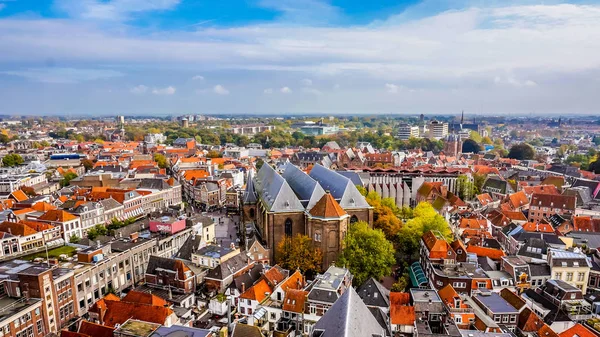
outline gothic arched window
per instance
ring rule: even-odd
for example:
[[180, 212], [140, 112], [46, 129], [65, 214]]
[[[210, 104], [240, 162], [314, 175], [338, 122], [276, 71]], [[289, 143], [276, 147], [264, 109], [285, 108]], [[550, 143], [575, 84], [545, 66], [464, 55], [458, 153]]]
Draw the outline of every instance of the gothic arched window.
[[293, 223], [291, 219], [289, 218], [288, 217], [285, 221], [285, 235], [289, 237], [293, 236], [292, 235], [292, 225]]

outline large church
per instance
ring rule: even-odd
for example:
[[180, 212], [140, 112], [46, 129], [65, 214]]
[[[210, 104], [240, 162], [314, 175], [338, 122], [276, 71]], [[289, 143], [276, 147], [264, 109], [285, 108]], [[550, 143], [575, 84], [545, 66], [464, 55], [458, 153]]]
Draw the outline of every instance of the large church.
[[271, 249], [271, 261], [276, 261], [278, 243], [286, 236], [301, 234], [309, 236], [313, 242], [323, 253], [323, 264], [325, 268], [336, 261], [338, 254], [342, 248], [342, 243], [350, 223], [364, 221], [372, 225], [373, 219], [373, 210], [351, 180], [336, 172], [316, 164], [308, 174], [288, 162], [281, 170], [281, 174], [268, 164], [263, 164], [255, 177], [250, 170], [243, 198], [243, 215], [244, 223], [254, 223], [257, 233]]

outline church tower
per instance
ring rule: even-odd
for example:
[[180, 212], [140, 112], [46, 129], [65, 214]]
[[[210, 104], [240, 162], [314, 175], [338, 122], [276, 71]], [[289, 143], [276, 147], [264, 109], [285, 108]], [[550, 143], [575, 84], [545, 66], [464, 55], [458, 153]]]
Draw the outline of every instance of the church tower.
[[254, 222], [256, 219], [257, 195], [254, 186], [253, 174], [253, 170], [251, 169], [248, 171], [246, 187], [242, 199], [242, 205], [243, 209], [242, 216], [242, 223], [250, 222]]

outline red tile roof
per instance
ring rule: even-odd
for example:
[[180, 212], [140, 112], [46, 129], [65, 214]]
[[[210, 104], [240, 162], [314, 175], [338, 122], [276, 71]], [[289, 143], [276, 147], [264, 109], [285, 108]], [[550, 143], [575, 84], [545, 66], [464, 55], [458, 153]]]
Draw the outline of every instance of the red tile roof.
[[540, 223], [528, 222], [522, 226], [525, 231], [530, 232], [554, 233], [554, 229], [550, 224]]
[[459, 228], [466, 229], [483, 229], [487, 227], [487, 220], [483, 219], [463, 218], [462, 217], [460, 224], [459, 223]]
[[560, 337], [595, 337], [597, 336], [588, 329], [579, 323], [577, 323], [572, 327], [566, 330], [559, 334]]
[[[122, 324], [129, 319], [134, 319], [157, 324], [164, 324], [169, 316], [173, 314], [173, 311], [169, 308], [144, 304], [124, 302], [122, 301], [101, 300], [106, 307], [106, 311], [102, 324], [113, 327], [117, 324]], [[98, 302], [90, 308], [90, 312], [98, 312]]]
[[76, 218], [78, 217], [74, 215], [63, 210], [50, 210], [38, 218], [38, 220], [42, 221], [57, 222], [66, 222], [70, 221], [78, 219]]
[[241, 294], [239, 298], [258, 301], [260, 303], [266, 298], [268, 293], [272, 293], [272, 290], [268, 283], [263, 279], [261, 280]]
[[439, 258], [446, 258], [448, 253], [449, 246], [447, 242], [442, 239], [437, 237], [433, 231], [429, 231], [423, 235], [423, 240], [430, 253], [429, 257], [434, 259]]
[[531, 198], [531, 206], [541, 207], [556, 208], [561, 208], [575, 210], [576, 206], [576, 197], [567, 195], [561, 195], [534, 193]]
[[390, 292], [390, 306], [404, 306], [409, 304], [410, 302], [410, 295], [409, 293], [399, 292]]
[[484, 193], [484, 194], [477, 195], [477, 198], [479, 202], [482, 206], [485, 206], [494, 201], [488, 193]]
[[304, 308], [308, 292], [303, 290], [297, 289], [290, 289], [285, 293], [285, 297], [283, 303], [282, 310], [290, 312], [300, 313], [304, 311]]
[[524, 191], [519, 191], [508, 196], [508, 202], [513, 209], [517, 209], [521, 207], [523, 207], [529, 204], [529, 200], [527, 196]]
[[264, 275], [265, 279], [272, 285], [274, 286], [278, 284], [284, 280], [285, 279], [285, 275], [280, 271], [280, 269], [275, 266], [265, 272]]
[[1, 223], [0, 224], [0, 231], [4, 232], [9, 233], [16, 236], [26, 236], [33, 235], [37, 233], [37, 231], [23, 224], [5, 221]]
[[46, 202], [36, 202], [31, 208], [35, 210], [40, 212], [44, 212], [57, 209], [55, 206]]
[[147, 304], [157, 306], [164, 306], [168, 303], [163, 299], [157, 296], [152, 294], [135, 291], [131, 290], [133, 291], [128, 292], [126, 296], [120, 300], [123, 301], [132, 303]]
[[304, 286], [303, 281], [303, 277], [300, 271], [296, 270], [293, 274], [288, 277], [280, 286], [285, 292], [289, 289], [300, 289]]
[[391, 324], [404, 325], [413, 325], [415, 321], [415, 311], [413, 306], [390, 306], [390, 320]]
[[40, 222], [28, 220], [22, 220], [18, 222], [29, 227], [38, 232], [55, 228], [56, 227], [52, 225], [47, 223]]
[[328, 191], [313, 207], [309, 212], [312, 216], [316, 217], [327, 218], [339, 218], [348, 214], [344, 210]]
[[17, 202], [21, 202], [26, 200], [29, 199], [25, 193], [21, 190], [16, 190], [11, 193], [10, 196], [14, 198]]
[[94, 337], [113, 337], [114, 328], [98, 324], [83, 320], [79, 328], [79, 333], [81, 334], [88, 335]]
[[477, 256], [485, 256], [493, 260], [499, 260], [506, 254], [501, 250], [492, 248], [475, 246], [469, 245], [467, 248], [467, 252], [477, 254]]

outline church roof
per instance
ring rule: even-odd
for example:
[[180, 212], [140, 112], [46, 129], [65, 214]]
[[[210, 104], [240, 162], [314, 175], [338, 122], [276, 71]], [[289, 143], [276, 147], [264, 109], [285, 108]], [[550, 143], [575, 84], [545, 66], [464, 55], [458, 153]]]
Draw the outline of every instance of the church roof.
[[269, 164], [264, 164], [259, 171], [254, 182], [257, 194], [269, 211], [274, 212], [279, 212], [304, 211], [304, 207], [285, 179], [279, 174]]
[[312, 178], [307, 174], [291, 163], [287, 163], [285, 166], [285, 170], [282, 175], [303, 204], [309, 211], [321, 199], [325, 192], [318, 182]]
[[314, 331], [319, 332], [321, 337], [359, 337], [380, 335], [384, 336], [384, 331], [367, 307], [353, 288], [349, 287], [344, 293], [323, 316], [315, 325]]
[[347, 215], [347, 214], [329, 192], [325, 193], [321, 198], [309, 212], [312, 216], [316, 217], [325, 218], [340, 218]]
[[248, 173], [246, 188], [246, 189], [243, 196], [243, 203], [246, 204], [252, 204], [257, 202], [256, 193], [254, 187], [253, 176], [252, 171], [251, 169]]
[[369, 208], [369, 205], [350, 179], [334, 171], [328, 169], [320, 165], [316, 164], [312, 169], [309, 176], [318, 182], [324, 190], [329, 190], [334, 199], [336, 199], [342, 208], [346, 209], [365, 208]]

